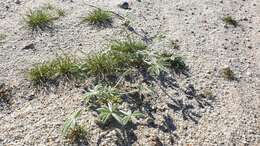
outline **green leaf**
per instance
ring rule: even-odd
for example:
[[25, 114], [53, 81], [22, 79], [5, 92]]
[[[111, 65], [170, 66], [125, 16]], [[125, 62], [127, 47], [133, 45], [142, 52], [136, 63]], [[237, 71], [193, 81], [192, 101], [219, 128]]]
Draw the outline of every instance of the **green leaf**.
[[64, 136], [68, 134], [67, 133], [69, 129], [73, 129], [77, 124], [76, 121], [77, 123], [77, 118], [80, 116], [81, 112], [81, 110], [78, 111], [73, 113], [71, 117], [72, 118], [67, 119], [64, 124], [62, 131], [62, 133]]

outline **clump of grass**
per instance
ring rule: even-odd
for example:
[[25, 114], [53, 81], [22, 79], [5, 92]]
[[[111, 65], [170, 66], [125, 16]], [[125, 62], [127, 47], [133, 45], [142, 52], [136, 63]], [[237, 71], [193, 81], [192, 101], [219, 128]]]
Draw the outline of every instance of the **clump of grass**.
[[49, 13], [45, 10], [40, 9], [38, 10], [30, 10], [28, 14], [24, 17], [24, 19], [28, 27], [32, 28], [33, 30], [38, 29], [44, 30], [46, 28], [51, 27], [49, 26], [53, 23], [53, 19]]
[[99, 9], [96, 9], [91, 12], [90, 13], [89, 15], [83, 18], [82, 22], [88, 22], [93, 25], [102, 26], [106, 26], [111, 24], [112, 22], [112, 16], [110, 12], [102, 10], [103, 9], [97, 8]]
[[118, 73], [120, 60], [116, 59], [113, 55], [113, 54], [106, 52], [103, 53], [99, 53], [92, 56], [86, 59], [85, 64], [84, 62], [83, 67], [87, 74], [93, 76], [100, 76], [104, 77], [106, 75], [110, 75]]
[[222, 70], [223, 76], [225, 79], [231, 80], [235, 80], [236, 79], [235, 76], [234, 72], [229, 68], [231, 67], [226, 67], [228, 68], [225, 68]]
[[110, 46], [112, 52], [114, 53], [115, 57], [122, 60], [126, 66], [140, 66], [143, 62], [142, 58], [143, 58], [142, 52], [146, 50], [147, 48], [147, 47], [143, 42], [132, 40], [134, 39], [127, 39], [129, 40], [121, 41], [113, 41]]
[[26, 21], [27, 26], [33, 29], [34, 30], [39, 29], [43, 30], [47, 28], [50, 28], [53, 23], [53, 21], [57, 19], [62, 16], [65, 16], [65, 11], [63, 9], [57, 8], [50, 4], [46, 4], [48, 5], [41, 8], [34, 10], [30, 10], [26, 16], [24, 18], [25, 23]]
[[29, 74], [29, 79], [35, 82], [36, 83], [42, 83], [55, 79], [56, 77], [63, 76], [68, 76], [74, 73], [77, 66], [77, 65], [74, 59], [71, 58], [66, 56], [67, 57], [60, 57], [49, 62], [38, 65], [31, 69], [29, 71], [28, 76]]
[[137, 51], [141, 51], [146, 49], [147, 48], [145, 44], [141, 42], [135, 41], [131, 39], [126, 40], [128, 41], [113, 41], [111, 44], [111, 50], [117, 51], [125, 53], [136, 53]]
[[87, 58], [84, 64], [82, 65], [87, 74], [91, 75], [92, 76], [99, 76], [103, 77], [105, 76], [116, 75], [117, 73], [121, 73], [135, 65], [140, 64], [140, 55], [138, 52], [146, 49], [146, 47], [143, 43], [131, 40], [127, 40], [129, 41], [113, 41], [110, 46], [110, 50], [106, 52], [99, 53], [94, 55]]
[[223, 20], [225, 24], [230, 25], [234, 25], [232, 26], [236, 27], [238, 26], [238, 22], [230, 16], [226, 16], [221, 20]]

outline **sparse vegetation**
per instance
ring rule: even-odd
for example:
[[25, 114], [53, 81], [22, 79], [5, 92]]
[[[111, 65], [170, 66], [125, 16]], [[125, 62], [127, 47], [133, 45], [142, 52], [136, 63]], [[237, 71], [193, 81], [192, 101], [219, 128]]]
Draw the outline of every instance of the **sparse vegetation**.
[[226, 16], [221, 20], [223, 20], [225, 24], [230, 25], [234, 25], [232, 26], [236, 27], [238, 26], [238, 22], [230, 16]]
[[228, 68], [225, 68], [222, 70], [223, 76], [225, 79], [231, 80], [235, 80], [236, 79], [235, 76], [234, 72], [229, 68], [231, 67], [226, 67]]
[[83, 18], [82, 22], [88, 22], [93, 25], [102, 26], [107, 26], [111, 24], [112, 22], [112, 16], [110, 12], [102, 10], [103, 9], [97, 8], [99, 9], [96, 9], [91, 12], [90, 13], [89, 15]]

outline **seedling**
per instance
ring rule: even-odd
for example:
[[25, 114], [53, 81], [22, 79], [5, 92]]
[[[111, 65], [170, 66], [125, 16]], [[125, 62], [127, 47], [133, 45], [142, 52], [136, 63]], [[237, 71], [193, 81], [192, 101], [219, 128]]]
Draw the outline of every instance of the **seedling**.
[[103, 9], [97, 8], [99, 9], [96, 9], [91, 12], [90, 13], [89, 15], [83, 18], [82, 22], [88, 22], [93, 25], [102, 26], [107, 26], [111, 24], [112, 22], [112, 16], [110, 12], [102, 10]]
[[28, 14], [24, 17], [24, 19], [28, 27], [32, 28], [34, 30], [39, 29], [44, 30], [45, 28], [49, 28], [53, 23], [53, 19], [49, 13], [45, 10], [30, 10]]
[[226, 67], [228, 68], [224, 68], [223, 71], [223, 77], [226, 79], [231, 80], [235, 80], [235, 76], [234, 72], [229, 68], [231, 67]]
[[238, 22], [230, 16], [226, 16], [221, 20], [223, 20], [225, 24], [230, 25], [234, 25], [232, 26], [236, 27], [238, 26]]
[[83, 126], [78, 124], [78, 117], [80, 116], [81, 112], [81, 110], [78, 111], [72, 114], [71, 118], [67, 119], [64, 124], [63, 126], [62, 133], [65, 138], [68, 139], [70, 143], [77, 142], [82, 141], [80, 140], [84, 140], [85, 141], [87, 133], [87, 132]]

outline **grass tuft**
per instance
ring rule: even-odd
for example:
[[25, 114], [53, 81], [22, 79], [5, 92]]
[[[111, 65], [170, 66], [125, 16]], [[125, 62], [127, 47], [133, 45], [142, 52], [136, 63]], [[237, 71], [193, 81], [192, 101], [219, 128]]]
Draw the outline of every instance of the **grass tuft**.
[[225, 24], [230, 25], [234, 25], [232, 26], [236, 27], [238, 26], [238, 22], [230, 16], [226, 16], [221, 20], [223, 20]]
[[119, 68], [119, 61], [121, 61], [117, 59], [113, 56], [114, 55], [108, 52], [104, 52], [106, 53], [102, 53], [96, 54], [86, 59], [85, 63], [83, 65], [84, 70], [86, 71], [88, 75], [93, 76], [102, 76], [115, 74], [118, 72]]
[[112, 16], [110, 12], [102, 10], [103, 9], [96, 9], [92, 11], [92, 13], [91, 11], [89, 15], [83, 18], [82, 22], [88, 22], [93, 25], [102, 26], [107, 26], [111, 24], [112, 22]]
[[136, 53], [137, 51], [141, 51], [146, 49], [147, 48], [145, 44], [141, 42], [134, 41], [134, 40], [129, 39], [126, 41], [115, 41], [111, 43], [111, 50], [117, 51], [125, 53]]
[[29, 14], [26, 15], [24, 19], [28, 27], [32, 28], [33, 30], [38, 29], [44, 30], [45, 28], [50, 27], [50, 26], [53, 22], [53, 20], [49, 13], [45, 10], [31, 10], [30, 9]]
[[29, 79], [35, 82], [36, 83], [41, 83], [49, 81], [55, 79], [56, 77], [63, 76], [67, 76], [74, 73], [75, 68], [77, 65], [74, 59], [71, 58], [66, 56], [67, 57], [60, 57], [56, 59], [46, 63], [38, 65], [33, 68], [29, 70]]

